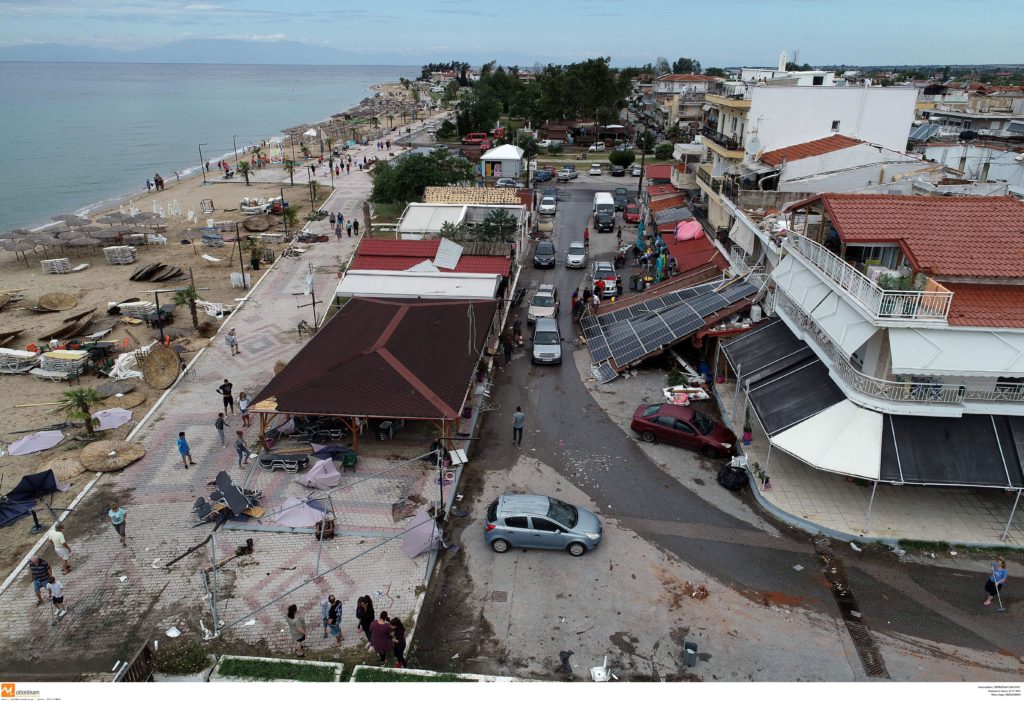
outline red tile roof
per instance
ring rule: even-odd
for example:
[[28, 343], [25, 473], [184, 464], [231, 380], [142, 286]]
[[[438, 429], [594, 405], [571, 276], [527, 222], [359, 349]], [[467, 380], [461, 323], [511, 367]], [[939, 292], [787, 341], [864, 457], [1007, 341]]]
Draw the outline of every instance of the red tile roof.
[[[375, 239], [364, 238], [360, 244], [350, 267], [355, 270], [372, 270], [395, 271], [406, 270], [426, 260], [434, 261], [441, 239], [415, 240]], [[464, 254], [460, 258], [454, 270], [441, 269], [442, 272], [498, 274], [504, 276], [509, 275], [511, 262], [507, 256], [469, 255]]]
[[1024, 286], [1008, 285], [986, 285], [951, 283], [944, 284], [953, 294], [951, 308], [948, 318], [949, 325], [1006, 328], [1024, 328]]
[[675, 195], [652, 200], [649, 204], [649, 208], [652, 213], [658, 212], [675, 207], [686, 206], [689, 197], [685, 194], [675, 194]]
[[773, 167], [781, 164], [784, 160], [788, 162], [821, 155], [852, 147], [864, 143], [860, 140], [838, 134], [834, 134], [828, 137], [799, 144], [763, 153], [760, 158], [761, 162]]
[[646, 190], [649, 198], [653, 198], [668, 195], [674, 195], [680, 191], [671, 184], [659, 184], [657, 185], [651, 185], [647, 186]]
[[483, 347], [497, 307], [497, 301], [399, 300], [356, 298], [349, 301], [258, 394], [253, 404], [273, 398], [280, 413], [425, 419], [456, 419], [479, 361], [479, 350]]
[[721, 79], [713, 76], [698, 74], [666, 74], [654, 79], [658, 81], [679, 82], [720, 82]]
[[680, 274], [686, 274], [696, 271], [713, 267], [719, 270], [727, 270], [730, 266], [728, 262], [716, 247], [706, 237], [678, 242], [672, 234], [665, 234], [662, 238], [669, 250], [669, 255], [675, 258]]
[[672, 164], [658, 164], [654, 165], [649, 165], [645, 167], [645, 178], [648, 180], [670, 180], [672, 168]]
[[[898, 243], [916, 271], [943, 277], [1024, 277], [1024, 203], [1012, 197], [943, 197], [841, 194], [827, 194], [820, 196], [842, 240], [849, 244]], [[794, 206], [801, 206], [820, 198], [815, 197]]]

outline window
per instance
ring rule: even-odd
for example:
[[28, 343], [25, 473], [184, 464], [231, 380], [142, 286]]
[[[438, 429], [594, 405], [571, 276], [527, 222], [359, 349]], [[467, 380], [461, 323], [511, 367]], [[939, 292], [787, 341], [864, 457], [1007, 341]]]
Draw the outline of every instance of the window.
[[688, 424], [681, 420], [676, 419], [674, 422], [674, 429], [682, 433], [687, 434], [693, 434], [694, 432], [693, 428]]
[[548, 532], [557, 532], [561, 529], [556, 524], [546, 519], [534, 516], [532, 518], [533, 528], [536, 530]]
[[669, 416], [659, 416], [654, 419], [655, 423], [670, 429], [674, 428], [674, 424], [675, 420]]
[[831, 131], [836, 132], [838, 132], [840, 128], [840, 120], [833, 120], [831, 126]]
[[506, 527], [513, 528], [528, 528], [527, 517], [507, 517], [504, 519]]
[[734, 116], [733, 118], [732, 116], [732, 130], [734, 134], [737, 130], [738, 118]]
[[816, 86], [820, 86], [824, 84], [824, 77], [822, 76], [814, 76], [812, 79], [812, 84]]
[[657, 413], [662, 405], [660, 404], [651, 404], [644, 410], [643, 415], [645, 417], [649, 417]]

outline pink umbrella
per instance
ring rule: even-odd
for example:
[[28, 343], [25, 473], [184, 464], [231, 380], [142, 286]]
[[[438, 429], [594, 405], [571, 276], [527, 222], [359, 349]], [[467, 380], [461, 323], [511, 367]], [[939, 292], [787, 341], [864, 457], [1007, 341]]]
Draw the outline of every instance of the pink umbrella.
[[413, 558], [427, 551], [439, 549], [441, 544], [441, 534], [436, 528], [434, 519], [427, 513], [427, 509], [424, 507], [419, 510], [413, 518], [413, 523], [418, 525], [405, 532], [402, 537], [402, 548], [406, 555]]
[[704, 234], [700, 222], [691, 219], [680, 222], [676, 225], [676, 241], [683, 241], [701, 238]]
[[7, 451], [11, 455], [24, 455], [48, 449], [54, 447], [64, 439], [64, 434], [60, 431], [42, 431], [30, 434], [10, 444]]
[[99, 422], [96, 426], [99, 430], [106, 430], [115, 428], [129, 422], [132, 417], [132, 411], [121, 408], [111, 408], [98, 411], [92, 414], [92, 418]]

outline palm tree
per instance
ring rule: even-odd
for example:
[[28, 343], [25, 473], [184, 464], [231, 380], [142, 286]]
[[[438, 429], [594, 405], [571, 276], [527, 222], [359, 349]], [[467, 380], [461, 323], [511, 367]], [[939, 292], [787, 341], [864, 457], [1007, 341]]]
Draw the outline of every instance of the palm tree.
[[289, 174], [291, 183], [290, 181], [291, 186], [294, 186], [294, 174], [296, 169], [294, 161], [289, 160], [284, 162], [284, 168], [285, 172]]
[[325, 141], [327, 149], [329, 152], [333, 152], [334, 139], [330, 137], [327, 137]]
[[193, 328], [198, 330], [199, 324], [196, 301], [199, 297], [198, 292], [193, 283], [187, 287], [176, 291], [173, 301], [178, 305], [188, 304], [192, 319]]
[[237, 168], [238, 172], [244, 176], [247, 186], [251, 185], [250, 184], [249, 175], [251, 167], [249, 162], [243, 160], [238, 164]]
[[89, 437], [95, 437], [94, 425], [99, 424], [98, 420], [92, 417], [92, 407], [100, 403], [101, 398], [94, 388], [79, 388], [64, 392], [57, 409], [68, 418], [74, 420], [84, 420]]
[[304, 143], [300, 145], [300, 150], [304, 158], [308, 159], [310, 155], [310, 150], [308, 146]]
[[309, 186], [311, 191], [311, 197], [315, 200], [318, 194], [319, 189], [319, 185], [320, 185], [318, 181], [314, 179], [309, 182]]
[[289, 205], [282, 210], [282, 215], [285, 225], [286, 230], [289, 228], [294, 228], [298, 221], [298, 207], [291, 205]]
[[374, 116], [373, 118], [372, 116], [372, 122], [374, 129], [378, 129], [379, 128], [380, 120], [378, 117]]

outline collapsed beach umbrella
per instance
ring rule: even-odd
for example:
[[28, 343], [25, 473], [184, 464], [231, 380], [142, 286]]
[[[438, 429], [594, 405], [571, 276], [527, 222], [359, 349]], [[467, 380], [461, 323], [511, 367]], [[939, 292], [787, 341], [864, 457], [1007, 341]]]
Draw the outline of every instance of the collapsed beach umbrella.
[[22, 253], [33, 251], [38, 245], [23, 239], [16, 240], [12, 239], [8, 239], [3, 241], [2, 245], [4, 249], [11, 252]]
[[31, 233], [28, 229], [20, 228], [9, 230], [0, 234], [0, 239], [13, 239]]
[[64, 438], [63, 432], [57, 430], [41, 431], [30, 434], [15, 441], [8, 446], [8, 453], [11, 455], [24, 455], [49, 449], [60, 443]]
[[64, 455], [52, 459], [44, 465], [43, 471], [52, 470], [56, 478], [59, 482], [66, 483], [85, 472], [85, 468], [76, 455]]
[[88, 470], [96, 472], [110, 472], [120, 470], [145, 456], [145, 450], [140, 444], [126, 441], [114, 440], [100, 440], [85, 447], [80, 454], [80, 459], [84, 467]]
[[131, 409], [144, 403], [147, 400], [145, 394], [135, 392], [130, 394], [116, 395], [103, 400], [101, 404], [104, 408], [112, 408]]
[[312, 527], [324, 518], [324, 511], [316, 508], [309, 502], [290, 495], [284, 501], [280, 507], [274, 510], [274, 515], [270, 520], [275, 523], [286, 527], [305, 528]]
[[65, 244], [74, 247], [84, 247], [95, 246], [100, 243], [99, 239], [88, 236], [80, 236], [69, 241]]
[[92, 418], [96, 421], [96, 428], [99, 430], [107, 430], [116, 428], [129, 422], [132, 417], [132, 411], [122, 408], [110, 408], [97, 411], [92, 414]]
[[75, 230], [79, 232], [91, 233], [101, 231], [105, 231], [106, 228], [98, 224], [90, 222], [89, 223], [75, 226]]

